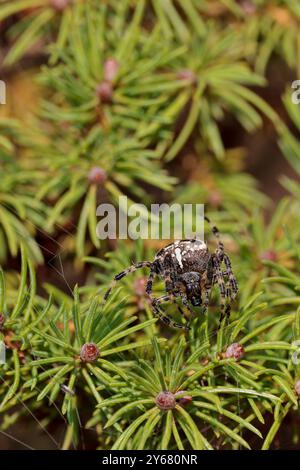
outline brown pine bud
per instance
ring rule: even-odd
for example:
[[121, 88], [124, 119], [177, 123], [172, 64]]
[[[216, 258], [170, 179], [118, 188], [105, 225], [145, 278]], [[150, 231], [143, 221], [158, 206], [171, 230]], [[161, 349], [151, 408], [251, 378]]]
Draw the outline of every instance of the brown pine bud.
[[98, 185], [102, 184], [107, 180], [107, 176], [106, 171], [99, 167], [92, 167], [90, 171], [88, 177], [89, 182], [92, 184]]
[[225, 358], [233, 358], [237, 360], [241, 359], [244, 356], [245, 352], [243, 346], [238, 343], [232, 343], [227, 349], [224, 355]]
[[113, 94], [113, 87], [111, 83], [107, 81], [103, 81], [98, 85], [96, 89], [96, 93], [98, 97], [103, 104], [108, 104], [112, 102]]
[[80, 357], [83, 362], [93, 362], [99, 357], [100, 353], [99, 349], [95, 343], [85, 343], [81, 348], [80, 353]]
[[204, 358], [200, 361], [201, 363], [201, 365], [205, 366], [209, 364], [209, 358]]
[[113, 82], [119, 70], [120, 66], [117, 60], [113, 58], [109, 58], [105, 61], [104, 66], [104, 80], [107, 82]]
[[193, 401], [192, 396], [184, 393], [188, 393], [184, 391], [180, 391], [175, 393], [175, 397], [179, 396], [178, 397], [178, 404], [183, 407], [188, 405]]
[[162, 410], [170, 410], [175, 408], [176, 404], [175, 396], [172, 392], [168, 391], [161, 391], [156, 397], [155, 402], [158, 407]]
[[4, 325], [5, 321], [5, 316], [2, 314], [0, 314], [0, 331], [1, 331]]

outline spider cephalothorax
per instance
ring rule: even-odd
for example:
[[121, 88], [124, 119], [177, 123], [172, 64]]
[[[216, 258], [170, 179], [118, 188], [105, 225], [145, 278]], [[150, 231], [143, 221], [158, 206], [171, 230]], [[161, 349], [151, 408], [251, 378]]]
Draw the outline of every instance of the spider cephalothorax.
[[[169, 301], [175, 302], [175, 298], [180, 298], [183, 305], [192, 313], [191, 306], [196, 307], [202, 306], [205, 314], [208, 308], [211, 288], [214, 284], [218, 284], [221, 298], [221, 310], [220, 323], [225, 315], [230, 316], [230, 304], [234, 299], [238, 291], [237, 283], [232, 271], [230, 259], [224, 250], [224, 245], [220, 239], [218, 229], [212, 225], [212, 231], [218, 241], [218, 245], [214, 253], [210, 253], [205, 242], [197, 239], [176, 241], [160, 250], [156, 255], [153, 262], [145, 261], [134, 264], [127, 269], [116, 275], [112, 285], [106, 293], [104, 298], [107, 299], [114, 284], [128, 274], [142, 267], [150, 267], [150, 272], [145, 291], [149, 295], [153, 312], [166, 324], [179, 328], [190, 328], [187, 326], [175, 323], [172, 319], [165, 315], [161, 307], [161, 303]], [[166, 295], [156, 298], [152, 296], [152, 285], [155, 274], [165, 281]], [[181, 308], [176, 304], [179, 310], [183, 314]], [[226, 269], [222, 270], [223, 262]], [[205, 218], [209, 223], [209, 218]]]

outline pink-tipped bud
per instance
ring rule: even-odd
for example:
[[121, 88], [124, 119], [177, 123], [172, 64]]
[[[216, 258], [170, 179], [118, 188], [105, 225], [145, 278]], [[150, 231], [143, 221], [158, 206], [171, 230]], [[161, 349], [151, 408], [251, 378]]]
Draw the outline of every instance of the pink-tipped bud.
[[232, 343], [227, 349], [225, 353], [225, 358], [233, 358], [237, 360], [241, 359], [244, 356], [245, 352], [243, 346], [238, 343]]
[[105, 61], [104, 66], [104, 80], [108, 82], [113, 82], [119, 70], [120, 66], [117, 60], [113, 58], [109, 58]]
[[300, 398], [300, 380], [297, 380], [296, 384], [295, 382], [295, 389], [296, 393]]
[[50, 6], [56, 10], [59, 11], [63, 11], [69, 6], [70, 2], [70, 0], [50, 0]]
[[193, 84], [195, 84], [197, 81], [197, 77], [195, 73], [191, 70], [187, 69], [183, 69], [177, 73], [177, 78], [180, 80], [184, 80], [188, 81]]
[[273, 250], [271, 249], [269, 249], [260, 254], [260, 260], [263, 261], [269, 261], [276, 262], [277, 260], [277, 253]]
[[170, 410], [175, 408], [176, 404], [175, 396], [172, 392], [166, 391], [161, 391], [156, 397], [155, 402], [158, 407], [162, 410]]
[[99, 167], [92, 167], [88, 175], [88, 179], [91, 184], [99, 185], [104, 183], [107, 179], [107, 176], [106, 171]]
[[100, 353], [99, 349], [95, 343], [85, 343], [81, 348], [80, 353], [80, 357], [83, 362], [94, 362], [99, 357]]
[[219, 191], [215, 190], [214, 190], [210, 192], [208, 196], [208, 200], [209, 204], [211, 204], [212, 207], [217, 208], [221, 205], [222, 201], [222, 196]]
[[251, 15], [255, 13], [256, 11], [256, 7], [254, 3], [250, 0], [243, 0], [239, 2], [241, 7], [246, 14]]
[[145, 277], [139, 277], [141, 278], [137, 278], [134, 283], [134, 291], [137, 296], [140, 297], [145, 295], [145, 293], [147, 282], [147, 278]]

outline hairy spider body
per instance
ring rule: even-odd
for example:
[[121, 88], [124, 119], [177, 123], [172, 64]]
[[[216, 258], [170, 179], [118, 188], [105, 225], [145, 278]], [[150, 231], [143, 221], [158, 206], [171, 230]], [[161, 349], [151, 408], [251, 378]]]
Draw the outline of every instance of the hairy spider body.
[[165, 280], [165, 285], [167, 293], [177, 295], [181, 294], [186, 296], [188, 301], [194, 306], [198, 306], [202, 304], [201, 293], [202, 289], [209, 279], [212, 283], [213, 275], [211, 256], [205, 243], [199, 240], [194, 239], [192, 240], [184, 240], [178, 241], [167, 246], [158, 252], [153, 261], [155, 272]]
[[[220, 324], [225, 316], [230, 317], [230, 305], [238, 291], [238, 286], [231, 267], [230, 259], [224, 250], [224, 246], [220, 238], [218, 229], [212, 225], [212, 232], [217, 239], [218, 245], [214, 253], [210, 253], [205, 242], [198, 239], [184, 240], [174, 242], [161, 249], [156, 255], [153, 262], [145, 261], [133, 265], [115, 276], [113, 283], [104, 296], [105, 301], [116, 282], [137, 269], [149, 266], [150, 272], [147, 283], [146, 290], [151, 302], [153, 313], [161, 319], [164, 323], [177, 328], [184, 328], [189, 329], [189, 325], [177, 324], [169, 317], [165, 315], [161, 307], [162, 303], [169, 301], [176, 303], [178, 309], [183, 316], [185, 314], [176, 302], [176, 298], [180, 298], [184, 307], [193, 313], [192, 307], [202, 306], [205, 314], [208, 308], [211, 288], [215, 283], [219, 287], [221, 299], [221, 307]], [[152, 284], [156, 275], [162, 278], [165, 283], [166, 295], [156, 298], [152, 296]], [[223, 262], [226, 269], [222, 270]], [[209, 218], [204, 219], [210, 223]]]

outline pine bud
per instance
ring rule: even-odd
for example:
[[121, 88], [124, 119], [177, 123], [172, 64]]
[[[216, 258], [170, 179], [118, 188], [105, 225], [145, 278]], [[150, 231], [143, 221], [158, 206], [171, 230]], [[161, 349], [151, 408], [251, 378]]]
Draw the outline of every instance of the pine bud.
[[226, 357], [224, 358], [233, 358], [237, 360], [241, 359], [244, 356], [245, 352], [243, 346], [238, 343], [232, 343], [227, 349], [224, 356]]
[[196, 84], [197, 82], [197, 77], [195, 73], [191, 70], [187, 69], [183, 69], [177, 73], [177, 78], [180, 80], [186, 80], [190, 82], [192, 84]]
[[81, 348], [80, 353], [80, 357], [83, 362], [93, 362], [99, 357], [100, 353], [99, 349], [95, 343], [85, 343]]
[[50, 0], [50, 6], [56, 10], [61, 12], [65, 10], [69, 5], [70, 4], [70, 0]]
[[300, 397], [300, 380], [297, 380], [296, 384], [295, 382], [295, 390], [298, 396]]
[[113, 81], [117, 74], [120, 67], [120, 66], [117, 60], [113, 58], [109, 58], [105, 61], [104, 66], [104, 81], [107, 82], [113, 82]]
[[208, 201], [210, 205], [214, 208], [219, 208], [222, 203], [222, 196], [218, 190], [214, 190], [210, 192], [208, 196]]
[[175, 393], [175, 397], [179, 396], [178, 397], [178, 404], [183, 407], [190, 404], [193, 401], [192, 396], [188, 395], [184, 395], [185, 391], [180, 391]]
[[168, 391], [161, 391], [156, 397], [155, 402], [158, 407], [162, 410], [170, 410], [175, 408], [176, 404], [175, 396], [172, 392]]
[[89, 173], [88, 178], [89, 182], [92, 184], [98, 185], [102, 184], [107, 180], [107, 176], [106, 171], [99, 167], [92, 167]]
[[113, 86], [110, 82], [106, 81], [103, 81], [98, 85], [96, 89], [96, 93], [101, 102], [105, 104], [108, 104], [112, 102], [113, 92]]
[[256, 11], [256, 7], [254, 3], [250, 0], [240, 0], [239, 2], [241, 7], [246, 14], [251, 15], [255, 13]]
[[145, 293], [147, 282], [147, 278], [145, 277], [138, 277], [134, 282], [134, 291], [137, 296], [140, 297], [145, 295]]
[[260, 255], [260, 260], [263, 261], [269, 261], [276, 262], [277, 260], [277, 254], [274, 250], [270, 249], [269, 249], [265, 251]]

